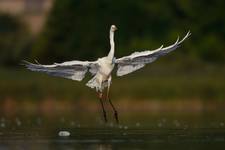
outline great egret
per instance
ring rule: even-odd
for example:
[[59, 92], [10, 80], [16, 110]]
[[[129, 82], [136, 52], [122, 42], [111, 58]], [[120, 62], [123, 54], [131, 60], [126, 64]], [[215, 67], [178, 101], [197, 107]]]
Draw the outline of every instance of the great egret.
[[186, 35], [182, 40], [179, 40], [179, 36], [175, 43], [167, 47], [162, 46], [155, 50], [147, 50], [145, 51], [132, 53], [131, 55], [116, 59], [114, 56], [115, 48], [114, 37], [114, 33], [117, 29], [116, 25], [111, 25], [110, 32], [110, 44], [111, 48], [107, 56], [100, 58], [95, 61], [69, 61], [61, 63], [55, 63], [51, 65], [42, 65], [37, 62], [35, 64], [25, 61], [25, 66], [30, 70], [35, 71], [44, 72], [50, 75], [57, 76], [74, 80], [81, 81], [85, 76], [88, 71], [94, 76], [86, 85], [91, 88], [95, 88], [98, 93], [102, 108], [105, 123], [107, 122], [107, 118], [105, 109], [103, 103], [103, 90], [107, 87], [106, 99], [108, 99], [111, 106], [114, 112], [114, 116], [117, 123], [119, 122], [118, 115], [117, 111], [109, 97], [109, 92], [112, 78], [111, 74], [113, 69], [116, 64], [117, 66], [117, 76], [122, 76], [128, 74], [144, 67], [145, 65], [154, 61], [159, 57], [164, 55], [174, 50], [179, 47], [181, 43], [191, 35], [190, 31]]

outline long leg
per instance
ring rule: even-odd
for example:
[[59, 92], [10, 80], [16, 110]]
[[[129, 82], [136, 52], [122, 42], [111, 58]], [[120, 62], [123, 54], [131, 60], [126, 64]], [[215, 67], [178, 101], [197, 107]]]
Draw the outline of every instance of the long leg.
[[102, 109], [104, 119], [105, 123], [107, 122], [107, 118], [106, 113], [103, 102], [102, 100], [103, 96], [102, 92], [99, 92], [99, 97]]
[[108, 99], [111, 106], [114, 112], [114, 116], [116, 120], [117, 123], [119, 123], [118, 114], [116, 109], [111, 100], [109, 96], [110, 87], [111, 83], [111, 75], [110, 78], [108, 80], [108, 84], [107, 95], [107, 99]]

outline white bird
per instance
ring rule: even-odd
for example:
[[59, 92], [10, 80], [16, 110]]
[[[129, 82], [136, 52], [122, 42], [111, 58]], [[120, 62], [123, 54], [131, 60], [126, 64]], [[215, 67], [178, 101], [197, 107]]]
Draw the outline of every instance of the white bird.
[[102, 108], [105, 122], [107, 122], [107, 118], [105, 109], [102, 101], [103, 97], [103, 91], [107, 86], [107, 94], [106, 98], [108, 99], [111, 106], [114, 112], [114, 116], [118, 124], [119, 121], [118, 118], [118, 114], [114, 106], [109, 97], [109, 92], [112, 78], [111, 74], [113, 70], [115, 65], [117, 66], [117, 76], [122, 76], [128, 74], [144, 67], [145, 65], [154, 61], [159, 57], [164, 55], [174, 50], [179, 47], [181, 43], [191, 35], [190, 31], [186, 35], [181, 41], [178, 37], [175, 43], [167, 47], [162, 46], [155, 50], [147, 50], [139, 52], [135, 52], [128, 56], [116, 59], [114, 56], [115, 49], [114, 34], [117, 29], [116, 25], [112, 25], [110, 29], [110, 44], [111, 48], [107, 56], [100, 58], [95, 61], [69, 61], [61, 63], [55, 63], [51, 65], [40, 65], [36, 60], [36, 64], [25, 61], [25, 66], [30, 70], [35, 71], [44, 72], [50, 75], [57, 76], [74, 80], [81, 81], [85, 76], [88, 71], [94, 76], [86, 85], [91, 88], [95, 88], [98, 93]]

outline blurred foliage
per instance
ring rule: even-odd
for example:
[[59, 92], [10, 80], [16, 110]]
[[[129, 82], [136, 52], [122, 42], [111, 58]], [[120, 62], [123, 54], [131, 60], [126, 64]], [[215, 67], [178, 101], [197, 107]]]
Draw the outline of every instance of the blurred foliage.
[[63, 0], [56, 0], [55, 4], [45, 28], [34, 47], [32, 55], [33, 58], [41, 58], [42, 60], [51, 62], [55, 60], [61, 61], [71, 59], [93, 59], [106, 55], [109, 48], [108, 35], [108, 31], [111, 24], [116, 24], [120, 30], [116, 34], [116, 57], [129, 54], [135, 50], [154, 49], [158, 47], [162, 44], [167, 45], [175, 41], [178, 35], [183, 36], [189, 29], [193, 33], [191, 38], [185, 43], [182, 51], [177, 51], [178, 54], [173, 57], [181, 57], [191, 59], [198, 59], [202, 61], [221, 63], [225, 61], [225, 45], [223, 44], [225, 39], [225, 1], [217, 0], [171, 0], [167, 1], [161, 0], [122, 0], [124, 1], [116, 0]]
[[[182, 57], [184, 59], [196, 61], [196, 60], [217, 63], [224, 63], [225, 57], [225, 45], [223, 44], [225, 39], [225, 1], [217, 0], [170, 0], [166, 1], [160, 0], [122, 0], [124, 1], [116, 0], [55, 0], [54, 6], [50, 14], [43, 32], [36, 38], [34, 44], [32, 44], [33, 39], [29, 34], [25, 25], [17, 18], [0, 14], [0, 47], [1, 51], [0, 60], [1, 64], [12, 64], [19, 63], [20, 60], [30, 58], [30, 60], [37, 59], [44, 63], [51, 63], [54, 61], [60, 61], [76, 59], [84, 60], [88, 59], [92, 60], [107, 54], [109, 49], [108, 31], [111, 24], [117, 25], [119, 30], [116, 34], [116, 57], [129, 54], [134, 51], [158, 48], [161, 44], [166, 45], [173, 43], [176, 39], [178, 35], [182, 36], [190, 29], [192, 33], [191, 38], [182, 45], [182, 51], [177, 51], [173, 56], [174, 59]], [[168, 56], [164, 60], [168, 61]]]
[[[224, 79], [225, 70], [221, 70], [221, 66], [204, 65], [193, 67], [188, 66], [188, 69], [169, 64], [167, 65], [162, 65], [156, 62], [154, 65], [150, 65], [141, 70], [123, 77], [114, 77], [111, 88], [111, 96], [113, 100], [186, 100], [198, 100], [221, 101], [225, 101], [225, 77]], [[80, 82], [70, 80], [61, 78], [51, 77], [45, 74], [35, 73], [20, 69], [8, 70], [10, 69], [0, 69], [0, 78], [1, 82], [0, 87], [0, 99], [3, 100], [9, 98], [19, 100], [40, 100], [48, 98], [58, 100], [71, 100], [75, 101], [84, 100], [97, 100], [94, 90], [83, 85], [90, 79], [90, 76], [84, 79], [84, 81]]]
[[4, 14], [0, 14], [0, 64], [6, 65], [13, 65], [17, 64], [19, 60], [23, 59], [28, 53], [29, 49], [29, 45], [30, 39], [31, 38], [29, 33], [26, 29], [26, 27], [22, 21], [21, 21], [17, 18]]

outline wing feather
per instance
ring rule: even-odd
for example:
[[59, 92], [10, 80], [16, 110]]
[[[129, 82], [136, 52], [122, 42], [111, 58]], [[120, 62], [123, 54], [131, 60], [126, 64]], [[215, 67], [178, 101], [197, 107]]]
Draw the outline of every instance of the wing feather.
[[128, 56], [123, 57], [118, 59], [116, 59], [115, 63], [118, 65], [117, 76], [122, 76], [128, 74], [144, 67], [145, 65], [154, 61], [158, 58], [178, 48], [182, 42], [188, 38], [191, 35], [190, 30], [181, 41], [180, 39], [179, 41], [179, 36], [177, 39], [175, 43], [167, 47], [165, 47], [161, 46], [161, 47], [155, 50], [150, 51], [150, 50], [143, 51], [139, 52], [135, 52]]
[[81, 81], [85, 76], [88, 70], [93, 74], [97, 74], [96, 73], [98, 69], [98, 64], [97, 62], [81, 61], [70, 61], [62, 63], [55, 63], [51, 65], [43, 65], [39, 64], [36, 60], [36, 64], [31, 63], [26, 61], [23, 61], [25, 66], [30, 70], [33, 71], [43, 72], [53, 76], [56, 76], [74, 80]]

